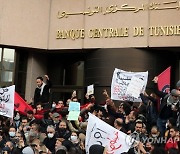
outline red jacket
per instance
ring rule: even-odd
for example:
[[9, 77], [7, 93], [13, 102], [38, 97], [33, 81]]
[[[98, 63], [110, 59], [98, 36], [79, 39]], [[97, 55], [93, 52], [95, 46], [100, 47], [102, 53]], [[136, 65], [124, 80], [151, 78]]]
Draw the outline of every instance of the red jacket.
[[178, 145], [177, 141], [175, 141], [172, 137], [170, 138], [169, 139], [166, 143], [165, 146], [165, 150], [169, 150], [170, 148], [174, 148], [178, 149]]

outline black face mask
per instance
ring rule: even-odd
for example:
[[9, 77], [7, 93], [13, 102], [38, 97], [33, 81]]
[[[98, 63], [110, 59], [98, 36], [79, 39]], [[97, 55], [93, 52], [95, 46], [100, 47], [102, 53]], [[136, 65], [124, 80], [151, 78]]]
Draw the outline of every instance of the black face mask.
[[145, 149], [148, 153], [149, 151], [150, 153], [151, 147], [145, 147]]
[[60, 133], [61, 132], [65, 132], [66, 130], [66, 128], [59, 128]]
[[4, 147], [3, 150], [4, 151], [10, 152], [12, 150], [8, 147]]

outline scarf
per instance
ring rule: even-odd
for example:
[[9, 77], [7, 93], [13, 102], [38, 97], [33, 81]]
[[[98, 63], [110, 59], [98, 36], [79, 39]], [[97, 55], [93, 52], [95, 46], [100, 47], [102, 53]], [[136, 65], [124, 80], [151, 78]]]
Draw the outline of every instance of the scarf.
[[42, 95], [45, 84], [46, 85], [43, 81], [43, 83], [41, 87], [37, 87], [39, 90], [40, 88], [40, 95]]

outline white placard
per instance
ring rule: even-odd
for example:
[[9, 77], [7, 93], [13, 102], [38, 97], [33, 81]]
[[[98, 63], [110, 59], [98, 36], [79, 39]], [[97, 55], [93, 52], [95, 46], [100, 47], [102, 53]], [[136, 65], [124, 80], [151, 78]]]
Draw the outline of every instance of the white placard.
[[12, 86], [4, 88], [0, 88], [0, 115], [2, 115], [8, 117], [13, 118], [14, 110], [14, 97], [15, 89], [15, 85]]
[[111, 88], [111, 99], [116, 100], [122, 100], [122, 101], [126, 100], [136, 102], [140, 102], [142, 101], [139, 96], [139, 98], [133, 97], [135, 96], [126, 95], [126, 92], [129, 85], [131, 81], [132, 77], [134, 77], [142, 80], [143, 81], [143, 85], [141, 93], [142, 92], [144, 92], [146, 88], [148, 77], [148, 71], [146, 72], [129, 72], [119, 69], [116, 68], [114, 71], [112, 79]]
[[89, 85], [87, 88], [87, 94], [89, 95], [94, 94], [94, 85]]
[[89, 147], [90, 149], [91, 145], [98, 144], [103, 146], [107, 148], [107, 153], [119, 154], [128, 151], [134, 142], [135, 140], [128, 135], [118, 130], [101, 120], [95, 116], [89, 113], [89, 117], [88, 122], [86, 134], [86, 140], [85, 144], [86, 152], [88, 154], [89, 152]]
[[127, 88], [126, 92], [126, 96], [131, 96], [137, 99], [139, 97], [143, 87], [144, 83], [144, 81], [143, 80], [138, 78], [134, 76], [131, 78], [131, 80]]

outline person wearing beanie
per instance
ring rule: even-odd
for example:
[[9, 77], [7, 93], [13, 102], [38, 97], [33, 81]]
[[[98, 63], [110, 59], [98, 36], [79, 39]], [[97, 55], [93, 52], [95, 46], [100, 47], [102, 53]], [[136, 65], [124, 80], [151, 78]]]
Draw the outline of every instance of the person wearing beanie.
[[35, 154], [33, 150], [30, 146], [25, 147], [22, 151], [22, 154]]
[[103, 154], [103, 153], [105, 149], [102, 145], [94, 144], [95, 145], [91, 145], [89, 149], [89, 154]]
[[176, 89], [179, 90], [180, 90], [180, 79], [176, 84]]

